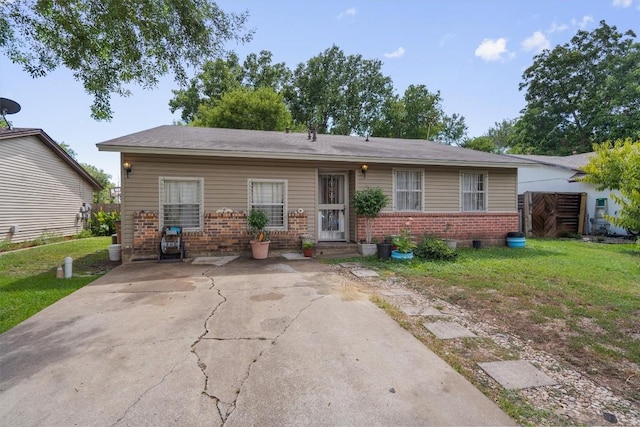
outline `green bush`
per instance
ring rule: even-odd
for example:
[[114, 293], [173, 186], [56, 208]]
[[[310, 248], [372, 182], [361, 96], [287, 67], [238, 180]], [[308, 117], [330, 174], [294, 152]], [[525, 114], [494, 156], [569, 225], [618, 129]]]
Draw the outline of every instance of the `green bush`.
[[419, 243], [414, 251], [414, 255], [420, 258], [431, 260], [446, 260], [448, 261], [455, 260], [457, 255], [445, 242], [438, 238], [430, 236], [424, 236], [423, 240]]
[[108, 212], [101, 210], [92, 214], [89, 224], [92, 233], [96, 236], [108, 236], [116, 233], [115, 222], [120, 220], [120, 213], [116, 211]]

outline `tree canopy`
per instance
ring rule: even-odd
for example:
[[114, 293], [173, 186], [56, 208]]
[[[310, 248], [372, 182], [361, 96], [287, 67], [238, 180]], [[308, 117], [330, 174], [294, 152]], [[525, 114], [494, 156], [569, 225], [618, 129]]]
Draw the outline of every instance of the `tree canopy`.
[[13, 0], [0, 2], [0, 46], [12, 62], [19, 64], [33, 77], [41, 77], [60, 66], [68, 67], [73, 73], [74, 78], [82, 83], [86, 92], [94, 97], [90, 115], [99, 120], [111, 119], [113, 113], [110, 102], [112, 93], [127, 97], [130, 93], [126, 86], [133, 83], [145, 88], [154, 87], [161, 76], [172, 73], [178, 82], [186, 83], [186, 69], [200, 67], [206, 58], [214, 58], [222, 54], [224, 44], [230, 40], [247, 41], [252, 33], [241, 34], [248, 14], [225, 13], [212, 0], [67, 0], [63, 2], [47, 0]]
[[552, 50], [545, 50], [534, 58], [533, 64], [524, 71], [520, 90], [526, 90], [525, 97], [527, 104], [515, 126], [512, 144], [513, 151], [553, 155], [569, 154], [574, 151], [581, 152], [591, 151], [592, 144], [629, 137], [635, 139], [640, 138], [640, 44], [635, 41], [636, 34], [629, 30], [623, 33], [601, 21], [599, 27], [590, 32], [580, 30], [568, 43], [557, 46]]
[[[180, 110], [183, 122], [201, 126], [221, 126], [219, 105], [226, 93], [234, 92], [234, 99], [238, 100], [238, 94], [243, 94], [245, 108], [254, 109], [246, 102], [257, 99], [249, 97], [253, 90], [268, 88], [281, 96], [291, 116], [289, 127], [296, 129], [308, 129], [314, 126], [319, 134], [328, 133], [348, 135], [433, 139], [448, 144], [458, 142], [465, 137], [467, 129], [463, 115], [455, 114], [448, 116], [443, 112], [441, 93], [429, 91], [425, 85], [410, 85], [402, 98], [394, 94], [392, 79], [381, 73], [382, 61], [365, 59], [360, 55], [347, 55], [336, 45], [298, 65], [293, 72], [283, 63], [273, 63], [272, 54], [267, 51], [248, 55], [241, 65], [238, 57], [234, 54], [205, 63], [203, 68], [190, 82], [187, 88], [173, 91], [174, 95], [169, 104], [172, 112]], [[228, 117], [224, 120], [225, 126], [249, 129], [263, 129], [263, 127], [249, 127]], [[272, 123], [279, 122], [284, 116], [270, 118]], [[280, 115], [280, 108], [269, 110]], [[227, 98], [226, 112], [231, 111]]]
[[201, 104], [192, 125], [196, 126], [276, 131], [283, 130], [291, 123], [291, 115], [288, 111], [281, 95], [276, 93], [269, 87], [263, 87], [252, 89], [243, 87], [224, 93], [214, 105]]
[[619, 195], [611, 192], [611, 198], [622, 207], [617, 217], [608, 217], [614, 224], [632, 230], [636, 233], [640, 232], [640, 141], [634, 142], [629, 138], [625, 140], [619, 140], [614, 143], [608, 141], [598, 145], [594, 146], [595, 154], [583, 169], [586, 174], [584, 181], [596, 184], [598, 190], [608, 189], [619, 191]]

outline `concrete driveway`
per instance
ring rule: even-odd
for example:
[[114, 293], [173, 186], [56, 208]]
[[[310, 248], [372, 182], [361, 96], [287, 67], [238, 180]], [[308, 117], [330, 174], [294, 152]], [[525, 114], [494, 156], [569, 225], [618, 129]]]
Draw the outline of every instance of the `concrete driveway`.
[[499, 408], [373, 304], [353, 284], [316, 261], [285, 261], [279, 258], [257, 261], [240, 258], [219, 268], [213, 265], [134, 263], [125, 265], [51, 306], [0, 336], [0, 418], [4, 426], [143, 425], [235, 426], [260, 425], [515, 425]]

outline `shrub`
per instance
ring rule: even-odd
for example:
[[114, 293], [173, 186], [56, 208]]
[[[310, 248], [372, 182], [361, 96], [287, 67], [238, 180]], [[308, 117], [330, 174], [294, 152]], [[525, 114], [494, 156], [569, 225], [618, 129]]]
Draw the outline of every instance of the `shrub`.
[[353, 205], [356, 215], [365, 217], [365, 227], [366, 243], [370, 244], [372, 240], [372, 231], [374, 219], [379, 215], [382, 210], [389, 202], [388, 198], [381, 188], [377, 187], [355, 191], [353, 195]]
[[92, 233], [96, 236], [108, 236], [113, 234], [116, 232], [115, 227], [115, 221], [120, 221], [120, 213], [116, 211], [106, 212], [102, 209], [93, 214], [89, 222], [89, 226]]
[[455, 260], [457, 255], [445, 242], [438, 238], [430, 236], [424, 236], [423, 240], [419, 243], [414, 251], [414, 255], [420, 258], [431, 260], [446, 260], [448, 261]]

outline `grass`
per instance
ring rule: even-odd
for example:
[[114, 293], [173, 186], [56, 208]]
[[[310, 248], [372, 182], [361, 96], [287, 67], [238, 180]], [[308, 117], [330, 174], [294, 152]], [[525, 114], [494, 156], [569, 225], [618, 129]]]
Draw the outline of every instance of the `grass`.
[[494, 321], [503, 328], [533, 342], [535, 346], [562, 358], [574, 366], [606, 381], [615, 380], [626, 387], [625, 397], [640, 400], [637, 375], [633, 373], [633, 364], [640, 364], [640, 343], [638, 327], [640, 323], [640, 251], [635, 244], [601, 244], [570, 240], [527, 239], [527, 247], [522, 250], [502, 247], [479, 249], [459, 249], [457, 262], [433, 262], [417, 260], [410, 262], [380, 261], [372, 257], [357, 260], [380, 270], [383, 276], [400, 275], [406, 278], [410, 287], [429, 296], [440, 298], [470, 310], [479, 316]]
[[[97, 237], [69, 241], [52, 245], [38, 246], [24, 250], [0, 254], [0, 288], [0, 333], [4, 332], [60, 299], [98, 278], [104, 271], [95, 268], [95, 264], [108, 259], [108, 247], [111, 237]], [[66, 256], [73, 257], [73, 277], [68, 279], [56, 279], [57, 266], [62, 264]]]

